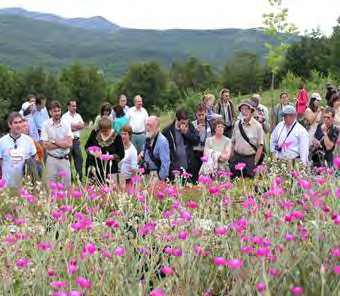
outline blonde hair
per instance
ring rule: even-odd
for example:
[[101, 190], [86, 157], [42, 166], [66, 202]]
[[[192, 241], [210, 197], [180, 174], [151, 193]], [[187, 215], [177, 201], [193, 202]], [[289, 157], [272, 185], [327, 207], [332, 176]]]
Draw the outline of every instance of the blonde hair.
[[210, 94], [205, 94], [203, 97], [203, 102], [205, 105], [208, 101], [212, 100], [212, 104], [215, 100], [215, 96], [213, 94], [209, 93]]

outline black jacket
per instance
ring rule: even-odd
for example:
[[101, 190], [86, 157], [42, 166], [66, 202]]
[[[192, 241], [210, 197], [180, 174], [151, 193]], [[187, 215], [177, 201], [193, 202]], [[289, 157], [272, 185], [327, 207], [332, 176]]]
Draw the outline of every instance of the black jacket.
[[[192, 165], [195, 160], [195, 158], [193, 150], [193, 146], [197, 146], [200, 142], [200, 138], [198, 133], [195, 128], [191, 122], [189, 122], [188, 125], [188, 131], [186, 134], [182, 134], [188, 160], [188, 168], [192, 167]], [[169, 143], [170, 151], [170, 156], [171, 164], [173, 169], [179, 169], [176, 165], [175, 154], [176, 156], [176, 133], [175, 120], [174, 122], [163, 129], [162, 133], [167, 139]]]

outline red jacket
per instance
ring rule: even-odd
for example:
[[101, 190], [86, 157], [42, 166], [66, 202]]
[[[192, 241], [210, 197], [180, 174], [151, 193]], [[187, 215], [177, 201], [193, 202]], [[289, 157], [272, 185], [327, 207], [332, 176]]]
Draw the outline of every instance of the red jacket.
[[303, 88], [304, 89], [299, 90], [299, 92], [297, 96], [296, 109], [298, 115], [303, 115], [306, 109], [307, 109], [308, 101], [308, 95], [307, 91]]

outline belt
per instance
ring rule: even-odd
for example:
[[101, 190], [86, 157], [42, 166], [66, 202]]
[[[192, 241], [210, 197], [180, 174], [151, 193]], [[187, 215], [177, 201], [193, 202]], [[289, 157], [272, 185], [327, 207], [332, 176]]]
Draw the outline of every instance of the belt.
[[137, 135], [145, 134], [145, 131], [141, 132], [132, 132], [132, 134]]
[[49, 156], [53, 158], [61, 160], [65, 159], [68, 160], [69, 159], [69, 155], [68, 154], [64, 156], [56, 156], [49, 153], [47, 153], [48, 155]]

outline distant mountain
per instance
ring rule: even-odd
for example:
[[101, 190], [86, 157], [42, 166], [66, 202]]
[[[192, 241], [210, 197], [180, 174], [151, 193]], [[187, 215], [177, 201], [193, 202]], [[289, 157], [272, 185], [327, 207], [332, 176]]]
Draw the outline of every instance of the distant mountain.
[[119, 26], [109, 21], [103, 17], [99, 16], [95, 16], [90, 18], [70, 18], [70, 19], [51, 14], [35, 12], [28, 11], [21, 8], [14, 7], [16, 8], [10, 8], [0, 9], [0, 15], [9, 15], [20, 16], [36, 20], [39, 20], [59, 24], [61, 24], [73, 27], [80, 28], [88, 30], [97, 31], [108, 32], [116, 30], [120, 28]]
[[[95, 64], [102, 69], [107, 77], [114, 78], [122, 74], [132, 62], [153, 60], [167, 67], [174, 61], [183, 61], [193, 56], [220, 69], [230, 57], [239, 52], [252, 52], [264, 58], [266, 50], [263, 44], [267, 42], [274, 43], [273, 39], [264, 33], [262, 29], [250, 29], [246, 30], [238, 29], [208, 30], [142, 30], [121, 28], [117, 30], [99, 30], [95, 32], [88, 28], [104, 19], [97, 17], [86, 19], [77, 19], [79, 24], [90, 23], [79, 28], [73, 25], [78, 22], [73, 19], [72, 25], [66, 19], [64, 23], [59, 16], [35, 13], [42, 18], [48, 16], [48, 20], [44, 19], [32, 19], [33, 13], [29, 12], [31, 17], [25, 16], [26, 12], [20, 9], [14, 14], [3, 13], [10, 10], [0, 10], [0, 63], [6, 64], [15, 69], [37, 66], [52, 70], [57, 70], [76, 61]], [[291, 36], [290, 40], [296, 40], [297, 36]]]

